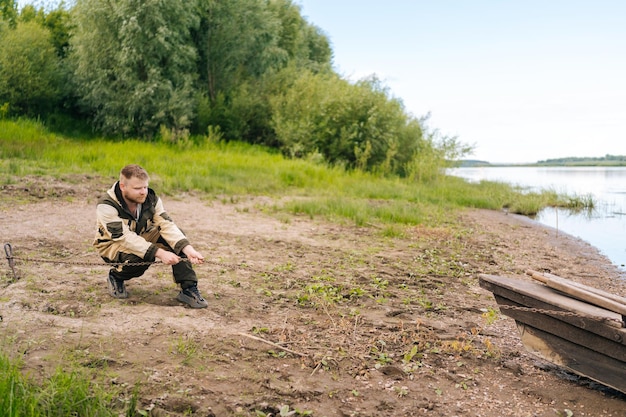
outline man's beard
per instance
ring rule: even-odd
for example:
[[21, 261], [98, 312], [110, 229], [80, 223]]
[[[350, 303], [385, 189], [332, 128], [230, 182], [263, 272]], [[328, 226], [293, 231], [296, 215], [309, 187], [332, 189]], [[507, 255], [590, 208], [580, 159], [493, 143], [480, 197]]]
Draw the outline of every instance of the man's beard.
[[137, 198], [132, 198], [128, 196], [125, 196], [125, 199], [129, 202], [135, 204], [143, 204], [145, 201], [147, 197], [148, 196], [145, 196]]

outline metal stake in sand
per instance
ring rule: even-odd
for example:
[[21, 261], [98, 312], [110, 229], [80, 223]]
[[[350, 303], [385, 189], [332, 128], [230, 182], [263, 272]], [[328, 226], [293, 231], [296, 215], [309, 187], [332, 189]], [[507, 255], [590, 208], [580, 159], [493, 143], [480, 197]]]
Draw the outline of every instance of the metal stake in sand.
[[12, 247], [10, 243], [4, 243], [4, 248], [6, 256], [9, 266], [12, 271], [14, 280], [17, 280], [17, 276], [15, 270], [15, 264], [13, 254]]

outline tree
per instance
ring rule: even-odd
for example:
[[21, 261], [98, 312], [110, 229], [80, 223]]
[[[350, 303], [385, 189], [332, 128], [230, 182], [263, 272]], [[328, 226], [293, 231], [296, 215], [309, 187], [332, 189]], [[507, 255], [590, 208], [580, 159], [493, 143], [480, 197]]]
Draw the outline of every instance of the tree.
[[197, 29], [199, 21], [195, 2], [183, 0], [78, 0], [75, 10], [76, 31], [71, 43], [78, 93], [85, 108], [93, 117], [96, 127], [106, 133], [152, 137], [163, 127], [176, 131], [184, 130], [189, 126], [193, 117], [193, 81], [196, 69], [196, 51], [191, 39], [191, 31]]
[[51, 37], [51, 41], [55, 47], [59, 56], [64, 58], [68, 49], [71, 29], [71, 14], [65, 7], [65, 3], [61, 1], [56, 8], [47, 12], [43, 7], [36, 9], [34, 5], [30, 4], [25, 5], [20, 11], [19, 20], [23, 22], [27, 22], [34, 21], [45, 27], [50, 31]]
[[300, 8], [289, 0], [233, 0], [226, 2], [221, 1], [201, 0], [202, 20], [196, 43], [200, 55], [198, 113], [194, 128], [196, 133], [206, 131], [207, 125], [219, 125], [226, 139], [241, 139], [249, 142], [275, 145], [273, 130], [270, 125], [271, 111], [269, 100], [274, 89], [275, 75], [287, 67], [304, 68], [315, 72], [331, 70], [330, 60], [331, 52], [328, 39], [315, 27], [307, 23], [300, 14]]
[[278, 68], [287, 61], [287, 54], [278, 46], [280, 21], [268, 8], [265, 0], [231, 0], [227, 1], [211, 0], [200, 0], [202, 20], [196, 39], [196, 43], [200, 57], [200, 88], [206, 92], [210, 101], [214, 102], [220, 93], [227, 95], [237, 86], [252, 78], [257, 78], [272, 68]]
[[273, 0], [269, 2], [269, 8], [279, 19], [281, 23], [278, 46], [287, 53], [290, 61], [299, 67], [303, 67], [314, 71], [323, 70], [329, 70], [332, 56], [332, 52], [328, 38], [319, 28], [309, 23], [302, 17], [300, 6], [296, 5], [290, 0]]
[[54, 109], [62, 96], [60, 62], [52, 43], [49, 31], [35, 22], [18, 22], [15, 28], [3, 32], [0, 41], [2, 45], [0, 49], [0, 103], [9, 103], [11, 113], [33, 116], [39, 116]]
[[320, 152], [329, 163], [385, 174], [407, 175], [407, 168], [422, 148], [430, 146], [425, 140], [420, 122], [407, 115], [401, 102], [389, 96], [387, 89], [374, 77], [353, 84], [332, 73], [316, 73], [304, 71], [297, 78], [287, 79], [282, 89], [272, 98], [272, 125], [283, 152], [291, 156], [302, 156]]
[[17, 18], [17, 0], [0, 0], [0, 21], [4, 21], [8, 23], [11, 27], [15, 27]]

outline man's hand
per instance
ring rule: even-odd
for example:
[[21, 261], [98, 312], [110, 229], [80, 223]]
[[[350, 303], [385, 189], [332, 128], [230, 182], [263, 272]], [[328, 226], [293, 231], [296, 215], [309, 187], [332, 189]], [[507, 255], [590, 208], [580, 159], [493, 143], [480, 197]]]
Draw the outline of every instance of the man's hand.
[[155, 254], [155, 256], [159, 259], [165, 264], [170, 265], [174, 265], [179, 263], [181, 259], [179, 256], [172, 252], [159, 248]]
[[193, 264], [201, 264], [204, 262], [204, 258], [202, 254], [197, 251], [190, 245], [188, 245], [183, 248], [182, 252], [188, 257], [189, 261]]

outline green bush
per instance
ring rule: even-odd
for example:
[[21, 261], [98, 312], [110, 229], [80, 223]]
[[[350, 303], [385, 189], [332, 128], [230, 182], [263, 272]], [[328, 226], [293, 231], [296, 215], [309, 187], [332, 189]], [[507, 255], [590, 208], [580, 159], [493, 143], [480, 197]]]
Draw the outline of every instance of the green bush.
[[353, 84], [331, 73], [314, 73], [306, 71], [294, 80], [288, 80], [286, 88], [272, 97], [272, 125], [281, 148], [286, 155], [297, 157], [319, 152], [331, 164], [386, 174], [407, 175], [410, 162], [421, 157], [420, 152], [428, 149], [435, 144], [424, 140], [422, 127], [419, 121], [408, 116], [399, 100], [390, 97], [388, 92], [376, 78], [366, 79]]
[[0, 38], [1, 47], [0, 52], [0, 103], [9, 103], [9, 111], [13, 114], [32, 116], [37, 116], [49, 112], [55, 108], [61, 100], [63, 93], [61, 86], [63, 79], [60, 61], [51, 40], [49, 31], [35, 22], [18, 22], [15, 29], [3, 31]]

